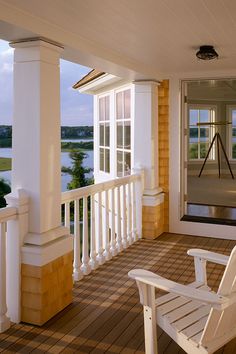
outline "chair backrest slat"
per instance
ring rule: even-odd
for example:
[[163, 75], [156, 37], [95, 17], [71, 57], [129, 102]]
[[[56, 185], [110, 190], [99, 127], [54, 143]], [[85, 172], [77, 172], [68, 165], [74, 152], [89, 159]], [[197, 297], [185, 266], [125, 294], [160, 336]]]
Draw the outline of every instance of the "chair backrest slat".
[[227, 296], [229, 295], [236, 290], [235, 278], [236, 276], [236, 248], [235, 246], [231, 253], [229, 260], [224, 272], [221, 282], [219, 286], [218, 293], [220, 295]]
[[[220, 311], [212, 308], [210, 312], [209, 317], [204, 330], [200, 341], [202, 345], [206, 345], [218, 337], [223, 335], [236, 327], [236, 323], [235, 319], [236, 317], [236, 304], [233, 304], [224, 310]], [[218, 294], [226, 297], [232, 295], [230, 294], [236, 291], [236, 246], [232, 251], [227, 265], [224, 272], [219, 288], [217, 292]]]

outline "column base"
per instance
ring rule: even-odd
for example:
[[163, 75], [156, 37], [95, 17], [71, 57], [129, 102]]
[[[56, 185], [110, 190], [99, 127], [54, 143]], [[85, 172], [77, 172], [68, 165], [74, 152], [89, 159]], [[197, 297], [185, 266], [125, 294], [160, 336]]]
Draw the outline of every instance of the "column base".
[[164, 194], [160, 188], [157, 194], [152, 192], [153, 193], [144, 193], [143, 197], [142, 218], [142, 237], [146, 239], [155, 239], [159, 236], [165, 231], [164, 228]]
[[72, 272], [73, 252], [70, 252], [42, 266], [38, 266], [26, 264], [22, 264], [22, 268], [21, 273], [22, 277], [21, 292], [21, 321], [36, 325], [42, 325], [72, 302], [72, 289], [73, 285], [72, 276]]
[[72, 277], [73, 269], [73, 239], [70, 235], [66, 235], [55, 240], [43, 245], [34, 245], [26, 244], [22, 247], [21, 282], [21, 321], [36, 325], [42, 325], [72, 302], [72, 293], [73, 281]]
[[1, 316], [0, 321], [0, 333], [2, 333], [9, 329], [11, 324], [10, 321], [10, 320], [6, 315], [2, 315], [4, 316]]

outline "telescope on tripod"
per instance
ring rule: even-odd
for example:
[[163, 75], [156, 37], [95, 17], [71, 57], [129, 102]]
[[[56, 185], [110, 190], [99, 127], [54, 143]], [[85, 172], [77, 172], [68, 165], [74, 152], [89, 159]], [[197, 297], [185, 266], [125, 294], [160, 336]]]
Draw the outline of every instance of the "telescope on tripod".
[[[204, 169], [206, 163], [213, 148], [215, 143], [216, 143], [217, 156], [218, 166], [218, 173], [219, 179], [221, 176], [221, 168], [220, 151], [220, 147], [223, 153], [229, 170], [231, 175], [232, 179], [234, 179], [234, 177], [229, 161], [222, 139], [219, 132], [216, 132], [212, 140], [208, 150], [202, 166], [200, 171], [198, 177], [201, 177], [201, 175]], [[223, 122], [219, 121], [221, 122], [211, 122], [197, 123], [197, 126], [213, 126], [228, 125], [233, 123], [231, 122]]]

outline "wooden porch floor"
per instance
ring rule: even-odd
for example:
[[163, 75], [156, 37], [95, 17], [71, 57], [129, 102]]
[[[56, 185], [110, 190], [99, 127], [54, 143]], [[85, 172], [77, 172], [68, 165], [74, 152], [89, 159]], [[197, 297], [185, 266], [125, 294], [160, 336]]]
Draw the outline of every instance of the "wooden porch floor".
[[[0, 352], [9, 353], [91, 353], [95, 354], [108, 353], [119, 353], [126, 354], [133, 353], [144, 354], [144, 341], [142, 308], [139, 302], [138, 291], [135, 283], [127, 277], [128, 271], [134, 268], [146, 268], [170, 279], [183, 283], [188, 283], [194, 280], [194, 274], [193, 259], [186, 254], [187, 249], [195, 247], [203, 248], [222, 253], [229, 254], [236, 241], [178, 235], [174, 234], [164, 234], [155, 241], [143, 240], [137, 242], [121, 254], [92, 273], [74, 286], [74, 302], [42, 327], [31, 326], [26, 324], [13, 325], [6, 333], [0, 335]], [[159, 354], [181, 354], [185, 353], [163, 332], [159, 331]], [[209, 263], [208, 270], [209, 285], [214, 288], [218, 286], [223, 267]], [[217, 352], [217, 354], [231, 354], [236, 353], [236, 339]]]

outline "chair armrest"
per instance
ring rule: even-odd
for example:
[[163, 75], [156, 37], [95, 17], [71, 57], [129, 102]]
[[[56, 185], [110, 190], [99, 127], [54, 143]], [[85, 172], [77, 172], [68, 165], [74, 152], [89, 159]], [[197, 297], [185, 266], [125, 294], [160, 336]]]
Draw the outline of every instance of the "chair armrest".
[[189, 249], [187, 252], [187, 254], [191, 256], [200, 258], [201, 259], [226, 266], [228, 262], [229, 258], [229, 256], [223, 255], [218, 253], [212, 252], [206, 250], [200, 249]]
[[192, 299], [200, 301], [210, 304], [218, 309], [226, 308], [228, 302], [228, 298], [219, 295], [208, 291], [192, 288], [187, 285], [183, 285], [159, 276], [152, 272], [146, 270], [140, 269], [135, 269], [128, 273], [129, 277], [136, 280], [136, 282], [140, 282], [147, 285], [152, 286], [159, 289], [182, 296]]

